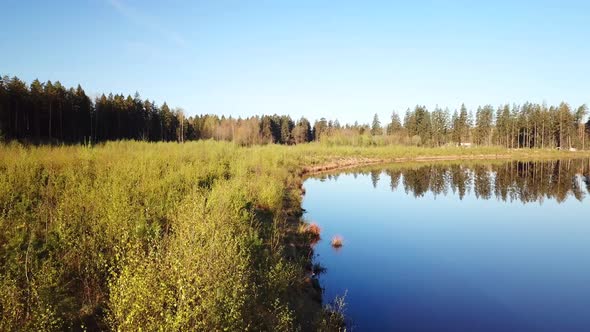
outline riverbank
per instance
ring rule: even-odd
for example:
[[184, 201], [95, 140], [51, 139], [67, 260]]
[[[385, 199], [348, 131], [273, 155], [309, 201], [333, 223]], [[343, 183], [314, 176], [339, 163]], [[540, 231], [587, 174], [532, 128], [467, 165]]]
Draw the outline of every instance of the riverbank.
[[300, 154], [295, 150], [279, 146], [242, 147], [226, 142], [202, 141], [183, 144], [122, 141], [93, 146], [27, 146], [16, 144], [0, 145], [0, 292], [0, 330], [116, 330], [120, 331], [151, 330], [254, 330], [262, 331], [333, 330], [333, 313], [322, 309], [321, 294], [317, 282], [309, 278], [310, 240], [302, 230], [301, 179], [297, 174]]
[[558, 159], [572, 159], [590, 157], [590, 151], [578, 151], [574, 152], [550, 150], [510, 150], [506, 149], [502, 154], [497, 151], [492, 151], [489, 153], [485, 153], [445, 155], [436, 155], [432, 156], [419, 154], [420, 150], [414, 151], [415, 155], [403, 157], [394, 157], [386, 158], [378, 157], [374, 158], [368, 157], [351, 157], [341, 158], [335, 157], [319, 164], [301, 167], [301, 174], [306, 175], [311, 175], [326, 172], [330, 172], [365, 166], [395, 163], [418, 162], [457, 161], [496, 160], [535, 160]]
[[415, 162], [455, 161], [464, 160], [485, 160], [510, 159], [511, 155], [482, 155], [468, 156], [456, 155], [454, 156], [439, 156], [431, 157], [427, 156], [421, 157], [408, 157], [387, 159], [373, 158], [351, 158], [337, 159], [324, 164], [306, 167], [303, 167], [302, 172], [303, 175], [311, 175], [321, 173], [373, 165], [394, 163]]

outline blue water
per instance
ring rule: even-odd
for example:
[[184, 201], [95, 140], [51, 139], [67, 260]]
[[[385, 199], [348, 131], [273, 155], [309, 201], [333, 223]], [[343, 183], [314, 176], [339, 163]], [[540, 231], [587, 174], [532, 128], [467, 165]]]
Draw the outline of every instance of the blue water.
[[[397, 182], [380, 170], [362, 174], [341, 174], [336, 177], [306, 180], [303, 206], [306, 211], [305, 219], [320, 224], [322, 240], [315, 246], [316, 260], [328, 270], [320, 277], [325, 303], [345, 294], [346, 307], [345, 312], [349, 325], [355, 331], [590, 331], [590, 203], [584, 178], [573, 168], [558, 174], [565, 187], [552, 184], [545, 190], [554, 192], [539, 195], [540, 199], [519, 199], [526, 186], [511, 185], [504, 188], [494, 180], [499, 176], [490, 168], [478, 175], [485, 177], [484, 186], [512, 191], [512, 199], [504, 200], [493, 193], [483, 196], [474, 189], [475, 174], [467, 167], [461, 169], [467, 174], [466, 191], [462, 198], [450, 183], [451, 173], [443, 171], [444, 191], [434, 195], [432, 189], [412, 191], [416, 181], [434, 181], [414, 174], [413, 180], [396, 166], [401, 174]], [[345, 245], [339, 251], [332, 248], [329, 242], [334, 235], [342, 235]], [[528, 175], [517, 174], [509, 177], [524, 180]], [[549, 176], [536, 174], [540, 182]]]

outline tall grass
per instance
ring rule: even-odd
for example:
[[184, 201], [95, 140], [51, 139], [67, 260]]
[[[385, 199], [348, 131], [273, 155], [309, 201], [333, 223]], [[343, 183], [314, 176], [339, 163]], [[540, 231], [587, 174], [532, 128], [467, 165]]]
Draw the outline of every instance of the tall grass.
[[91, 148], [77, 146], [28, 148], [18, 145], [0, 146], [0, 330], [54, 330], [85, 327], [92, 329], [135, 330], [259, 330], [294, 329], [299, 322], [293, 310], [297, 304], [290, 293], [304, 278], [303, 269], [295, 262], [286, 261], [282, 254], [283, 238], [288, 232], [288, 199], [293, 199], [295, 208], [299, 205], [297, 194], [289, 191], [295, 178], [289, 170], [296, 164], [272, 148], [240, 148], [230, 143], [198, 142], [181, 145], [160, 143], [114, 142]]
[[97, 146], [26, 147], [18, 144], [0, 145], [0, 330], [57, 330], [86, 328], [90, 330], [266, 330], [327, 329], [325, 315], [306, 299], [305, 257], [286, 258], [286, 243], [295, 241], [300, 213], [300, 171], [303, 166], [323, 163], [338, 158], [392, 158], [431, 155], [500, 154], [508, 151], [497, 148], [462, 149], [456, 148], [363, 147], [331, 146], [318, 143], [294, 146], [264, 146], [242, 147], [226, 142], [201, 141], [184, 143], [108, 142]]

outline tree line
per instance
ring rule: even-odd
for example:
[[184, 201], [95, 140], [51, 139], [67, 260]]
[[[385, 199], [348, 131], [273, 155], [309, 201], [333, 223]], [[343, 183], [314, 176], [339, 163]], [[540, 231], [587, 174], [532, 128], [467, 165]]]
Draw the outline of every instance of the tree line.
[[308, 142], [314, 139], [312, 127], [307, 119], [293, 120], [288, 116], [256, 116], [243, 119], [206, 114], [186, 117], [182, 108], [171, 108], [165, 101], [161, 106], [148, 99], [142, 99], [137, 92], [133, 97], [120, 94], [103, 94], [93, 100], [89, 97], [81, 86], [67, 88], [59, 82], [40, 82], [37, 78], [29, 85], [17, 77], [1, 76], [0, 81], [0, 136], [7, 140], [23, 140], [36, 143], [55, 142], [77, 143], [88, 141], [97, 142], [111, 140], [128, 139], [150, 141], [180, 141], [204, 139], [229, 140], [248, 145], [269, 143], [290, 144]]
[[496, 108], [490, 105], [478, 107], [474, 113], [469, 112], [463, 104], [459, 111], [455, 111], [451, 114], [448, 109], [443, 110], [437, 107], [434, 111], [430, 112], [423, 106], [416, 106], [414, 110], [406, 112], [403, 129], [395, 113], [392, 117], [390, 127], [392, 132], [405, 130], [405, 134], [415, 143], [437, 146], [450, 143], [471, 143], [479, 145], [497, 145], [509, 148], [585, 148], [590, 134], [590, 121], [583, 123], [588, 110], [585, 104], [575, 108], [564, 102], [554, 106], [526, 102], [521, 105], [502, 105]]
[[17, 77], [1, 76], [0, 81], [0, 138], [38, 143], [55, 142], [76, 143], [126, 139], [150, 141], [174, 141], [183, 142], [188, 140], [209, 139], [233, 141], [243, 145], [276, 143], [281, 144], [298, 144], [313, 141], [325, 141], [334, 143], [349, 144], [363, 138], [368, 144], [389, 143], [427, 146], [458, 145], [469, 143], [480, 145], [498, 145], [510, 148], [576, 148], [585, 149], [590, 135], [590, 121], [583, 123], [588, 110], [585, 104], [575, 108], [564, 102], [555, 107], [527, 102], [521, 105], [483, 106], [469, 112], [464, 104], [454, 112], [436, 107], [432, 112], [420, 104], [412, 110], [408, 109], [402, 121], [397, 113], [393, 112], [390, 121], [383, 126], [376, 114], [371, 124], [340, 124], [338, 120], [318, 119], [313, 124], [306, 118], [295, 120], [286, 115], [266, 115], [243, 118], [236, 118], [206, 114], [186, 117], [182, 108], [170, 108], [165, 101], [161, 106], [148, 99], [142, 99], [137, 92], [134, 96], [119, 94], [104, 94], [92, 100], [81, 86], [67, 88], [59, 82], [40, 82], [37, 78], [29, 85]]

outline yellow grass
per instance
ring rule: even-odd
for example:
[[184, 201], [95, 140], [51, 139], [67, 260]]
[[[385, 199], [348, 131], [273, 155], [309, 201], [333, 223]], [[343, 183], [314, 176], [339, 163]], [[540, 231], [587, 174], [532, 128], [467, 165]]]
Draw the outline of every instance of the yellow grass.
[[341, 236], [337, 235], [333, 237], [331, 241], [331, 246], [335, 248], [339, 248], [343, 246], [343, 238]]
[[[60, 330], [90, 325], [107, 330], [272, 330], [319, 329], [323, 319], [303, 310], [300, 287], [305, 277], [305, 262], [283, 257], [290, 232], [297, 233], [300, 212], [302, 175], [314, 171], [382, 162], [417, 160], [434, 157], [448, 159], [506, 158], [525, 159], [588, 157], [590, 153], [540, 150], [510, 150], [494, 147], [472, 148], [424, 148], [401, 146], [374, 146], [366, 147], [332, 146], [316, 143], [293, 146], [274, 145], [243, 147], [227, 142], [203, 141], [182, 144], [121, 141], [89, 146], [26, 147], [18, 144], [0, 144], [0, 330]], [[308, 225], [305, 230], [317, 235], [322, 233], [318, 225]], [[332, 245], [343, 246], [342, 237], [332, 239]]]

